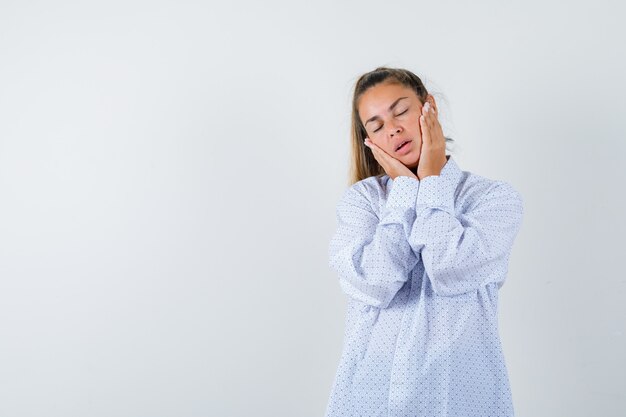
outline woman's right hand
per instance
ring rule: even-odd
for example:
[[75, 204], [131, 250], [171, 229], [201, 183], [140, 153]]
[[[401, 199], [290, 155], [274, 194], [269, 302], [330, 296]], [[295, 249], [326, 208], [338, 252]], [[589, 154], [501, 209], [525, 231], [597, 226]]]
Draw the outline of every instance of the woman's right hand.
[[400, 161], [387, 153], [383, 149], [379, 147], [368, 138], [366, 138], [364, 142], [372, 151], [375, 158], [385, 171], [389, 177], [393, 180], [398, 176], [406, 176], [418, 179], [415, 173], [414, 173]]

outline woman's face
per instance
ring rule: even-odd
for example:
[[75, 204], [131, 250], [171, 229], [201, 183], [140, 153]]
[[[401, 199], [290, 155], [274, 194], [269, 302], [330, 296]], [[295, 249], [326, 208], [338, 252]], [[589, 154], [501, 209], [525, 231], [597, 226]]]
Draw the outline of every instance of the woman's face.
[[[414, 168], [418, 165], [422, 144], [420, 123], [419, 119], [422, 113], [422, 104], [414, 91], [400, 84], [391, 84], [386, 82], [370, 88], [362, 95], [358, 103], [358, 113], [367, 133], [367, 137], [391, 156], [399, 160], [407, 167]], [[398, 150], [399, 145], [407, 140], [411, 141]]]

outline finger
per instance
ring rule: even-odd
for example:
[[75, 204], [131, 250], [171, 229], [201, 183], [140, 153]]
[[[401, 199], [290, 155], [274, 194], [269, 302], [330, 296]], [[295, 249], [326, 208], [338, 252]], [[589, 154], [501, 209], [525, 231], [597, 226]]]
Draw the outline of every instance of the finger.
[[424, 145], [428, 145], [430, 142], [430, 132], [429, 127], [426, 120], [426, 116], [421, 114], [420, 119], [420, 124], [422, 136], [422, 141]]
[[430, 108], [426, 120], [429, 143], [434, 145], [434, 142], [439, 141], [443, 136], [441, 126], [434, 113]]
[[429, 117], [431, 114], [430, 104], [427, 100], [422, 107], [422, 114], [426, 120], [427, 122], [429, 119]]
[[425, 105], [425, 109], [424, 111], [429, 128], [432, 130], [436, 128], [437, 120], [438, 116], [436, 111], [434, 107], [433, 101], [427, 101]]
[[427, 122], [429, 129], [429, 133], [431, 133], [431, 137], [436, 140], [440, 136], [439, 133], [442, 133], [442, 128], [436, 112], [433, 108], [431, 103], [427, 110]]
[[426, 102], [430, 104], [429, 105], [430, 109], [434, 111], [434, 113], [438, 113], [438, 109], [435, 101], [433, 96], [429, 94], [426, 99]]
[[435, 101], [433, 96], [429, 96], [430, 107], [434, 110], [435, 113], [438, 112], [438, 109]]
[[388, 155], [377, 145], [371, 142], [372, 150], [377, 161], [382, 165], [386, 163], [386, 160]]
[[429, 103], [429, 114], [431, 114], [433, 119], [436, 119], [438, 115], [435, 103], [434, 104], [434, 100], [431, 100]]
[[433, 128], [434, 126], [434, 122], [436, 121], [437, 117], [436, 112], [434, 111], [432, 102], [428, 101], [427, 104], [426, 115], [427, 113], [427, 120], [429, 124], [429, 127]]
[[369, 138], [365, 138], [364, 143], [364, 144], [372, 150], [373, 153], [374, 151], [376, 146]]
[[366, 146], [368, 146], [371, 150], [374, 157], [379, 163], [381, 163], [380, 148], [368, 138], [366, 138], [364, 142]]
[[372, 150], [374, 152], [380, 152], [381, 150], [381, 148], [368, 138], [366, 139], [369, 146]]
[[375, 144], [372, 144], [375, 157], [377, 161], [383, 168], [387, 172], [393, 166], [395, 158], [387, 153], [384, 149]]
[[388, 172], [389, 168], [389, 164], [385, 157], [383, 152], [378, 148], [377, 148], [375, 144], [372, 149], [374, 157], [379, 166], [386, 172]]

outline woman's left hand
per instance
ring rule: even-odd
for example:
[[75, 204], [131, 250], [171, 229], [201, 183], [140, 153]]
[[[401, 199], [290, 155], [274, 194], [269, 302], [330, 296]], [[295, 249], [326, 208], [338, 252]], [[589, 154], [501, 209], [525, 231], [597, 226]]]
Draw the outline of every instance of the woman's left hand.
[[438, 112], [436, 104], [432, 95], [428, 95], [426, 103], [422, 107], [422, 114], [419, 119], [420, 123], [422, 142], [417, 172], [417, 176], [421, 180], [426, 177], [433, 175], [438, 176], [443, 168], [447, 161], [445, 153], [445, 138], [443, 134], [442, 128], [438, 120]]

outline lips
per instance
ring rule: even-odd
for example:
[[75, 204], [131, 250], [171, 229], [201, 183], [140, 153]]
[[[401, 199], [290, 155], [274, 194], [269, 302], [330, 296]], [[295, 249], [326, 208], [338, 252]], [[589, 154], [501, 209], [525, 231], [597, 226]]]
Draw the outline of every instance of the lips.
[[395, 146], [395, 151], [398, 151], [400, 148], [401, 147], [406, 143], [412, 141], [410, 140], [403, 140], [402, 142], [398, 143], [396, 147]]

